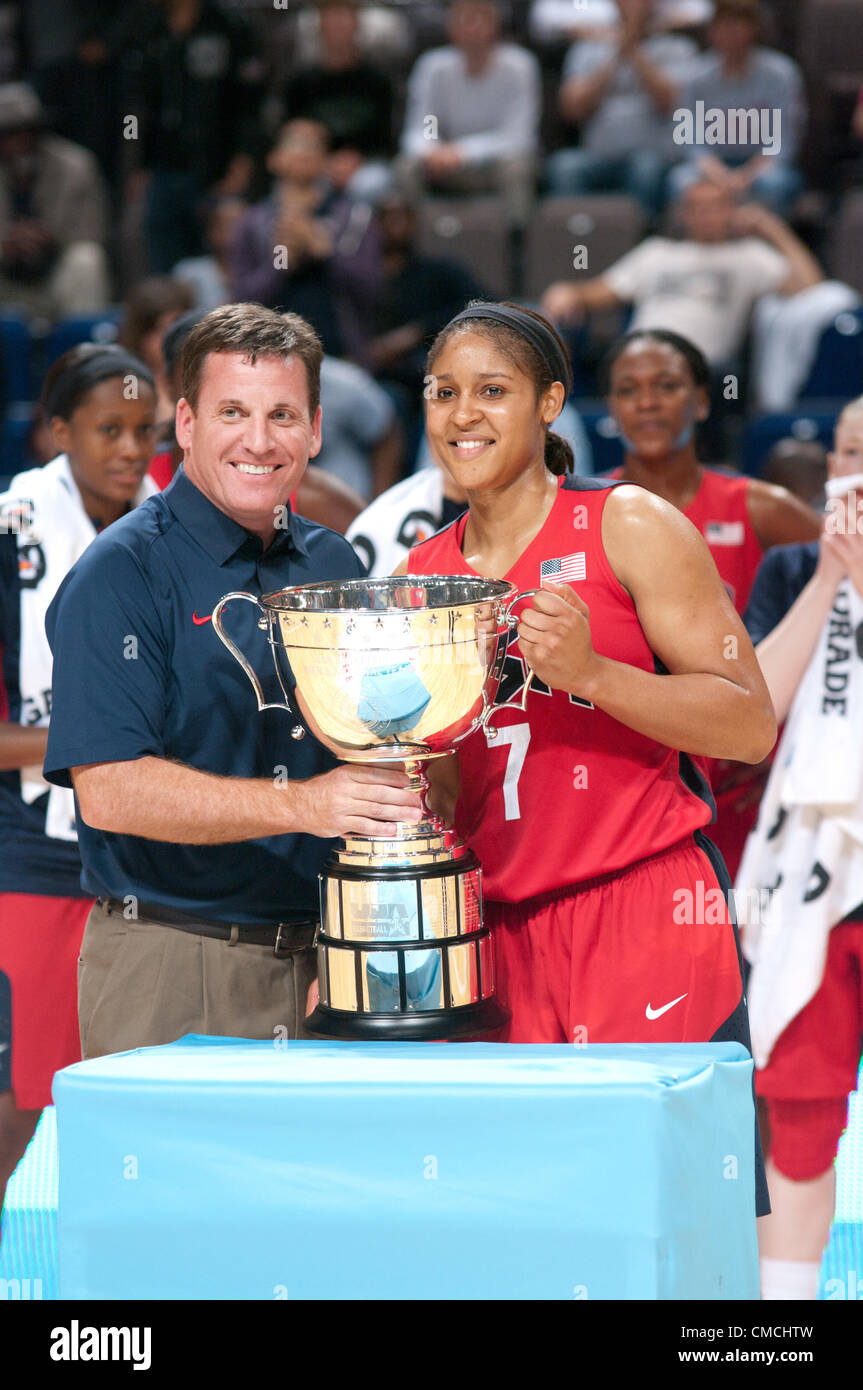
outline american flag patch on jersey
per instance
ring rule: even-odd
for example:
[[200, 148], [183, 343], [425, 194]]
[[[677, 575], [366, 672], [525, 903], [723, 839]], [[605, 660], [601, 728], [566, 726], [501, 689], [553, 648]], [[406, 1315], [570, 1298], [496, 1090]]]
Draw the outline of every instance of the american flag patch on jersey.
[[705, 524], [704, 535], [708, 544], [735, 546], [743, 544], [744, 540], [744, 525], [742, 521], [723, 522], [719, 521], [710, 521]]
[[562, 558], [547, 560], [541, 564], [540, 573], [540, 579], [548, 579], [554, 582], [564, 582], [586, 580], [586, 552], [577, 552]]

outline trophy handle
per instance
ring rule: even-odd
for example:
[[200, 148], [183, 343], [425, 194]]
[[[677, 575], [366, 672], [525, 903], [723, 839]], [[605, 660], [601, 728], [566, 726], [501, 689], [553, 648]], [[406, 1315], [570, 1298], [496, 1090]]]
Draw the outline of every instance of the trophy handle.
[[[484, 713], [480, 721], [480, 725], [491, 739], [496, 738], [498, 730], [488, 727], [488, 720], [500, 710], [511, 708], [519, 708], [525, 713], [527, 699], [534, 677], [534, 671], [528, 666], [528, 675], [522, 687], [520, 702], [517, 694], [506, 701], [499, 704], [493, 702]], [[511, 630], [516, 627], [518, 621], [511, 610], [517, 603], [542, 591], [540, 587], [521, 592], [515, 595], [506, 606], [505, 615], [507, 625]]]
[[285, 709], [293, 716], [294, 712], [286, 699], [285, 703], [269, 703], [265, 701], [263, 691], [258, 677], [246, 657], [223, 629], [222, 620], [222, 611], [228, 603], [236, 599], [242, 599], [257, 606], [263, 616], [257, 621], [261, 630], [269, 628], [269, 619], [266, 611], [256, 596], [244, 591], [235, 591], [224, 596], [216, 605], [212, 614], [212, 624], [220, 640], [241, 666], [254, 690], [259, 712], [268, 709]]

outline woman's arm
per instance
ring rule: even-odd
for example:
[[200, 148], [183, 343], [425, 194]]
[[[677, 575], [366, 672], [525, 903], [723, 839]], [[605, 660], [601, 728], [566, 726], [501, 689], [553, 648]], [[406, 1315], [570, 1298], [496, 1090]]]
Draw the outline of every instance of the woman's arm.
[[611, 568], [632, 597], [646, 641], [669, 673], [660, 675], [599, 655], [592, 644], [588, 607], [568, 586], [554, 586], [534, 598], [534, 609], [524, 611], [519, 626], [519, 642], [524, 655], [543, 682], [584, 698], [631, 728], [667, 746], [691, 754], [757, 763], [767, 755], [776, 740], [776, 722], [767, 688], [748, 635], [727, 594], [702, 536], [677, 509], [643, 489], [621, 486], [609, 498], [603, 512], [602, 539]]
[[430, 787], [425, 799], [429, 811], [440, 818], [449, 827], [454, 826], [455, 807], [460, 791], [460, 768], [458, 751], [449, 756], [430, 760], [425, 764]]
[[845, 574], [860, 576], [863, 584], [863, 536], [825, 533], [821, 537], [817, 567], [814, 574], [780, 622], [757, 646], [756, 653], [780, 723], [786, 719], [800, 683], [834, 603], [838, 586]]
[[817, 513], [803, 501], [784, 488], [754, 478], [750, 483], [746, 497], [747, 509], [752, 527], [762, 549], [799, 542], [807, 542], [818, 539], [821, 529], [821, 521]]
[[44, 728], [28, 727], [13, 723], [1, 722], [0, 727], [0, 771], [15, 770], [33, 766], [41, 767], [46, 753], [48, 731]]

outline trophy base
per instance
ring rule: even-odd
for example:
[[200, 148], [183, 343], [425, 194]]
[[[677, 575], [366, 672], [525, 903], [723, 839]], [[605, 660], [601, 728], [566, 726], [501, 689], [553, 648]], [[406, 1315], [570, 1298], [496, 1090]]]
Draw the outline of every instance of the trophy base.
[[395, 1013], [362, 1014], [333, 1008], [320, 1004], [305, 1021], [305, 1028], [316, 1036], [341, 1040], [368, 1041], [446, 1041], [461, 1037], [474, 1037], [500, 1029], [509, 1019], [509, 1012], [494, 997], [454, 1009], [433, 1010], [415, 1014]]

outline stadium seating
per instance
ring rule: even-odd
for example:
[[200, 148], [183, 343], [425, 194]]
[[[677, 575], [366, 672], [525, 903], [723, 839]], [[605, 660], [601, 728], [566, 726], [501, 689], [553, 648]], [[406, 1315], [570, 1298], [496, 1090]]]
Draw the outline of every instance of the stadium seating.
[[419, 231], [419, 249], [424, 255], [451, 258], [468, 268], [491, 294], [499, 298], [508, 298], [512, 290], [509, 238], [501, 200], [493, 197], [424, 199], [420, 210]]
[[586, 250], [586, 263], [579, 272], [583, 278], [599, 275], [635, 245], [644, 234], [645, 224], [644, 214], [635, 199], [622, 195], [593, 195], [577, 197], [548, 198], [539, 203], [526, 237], [524, 293], [529, 300], [537, 299], [553, 280], [572, 278], [575, 247], [584, 246]]
[[0, 359], [2, 363], [2, 375], [3, 397], [5, 402], [28, 401], [34, 399], [35, 387], [33, 372], [33, 347], [29, 322], [25, 317], [12, 312], [3, 312], [0, 316]]
[[44, 364], [46, 368], [64, 352], [81, 342], [91, 341], [103, 344], [114, 342], [117, 336], [121, 310], [117, 308], [110, 308], [98, 314], [61, 319], [50, 331], [43, 346]]
[[825, 400], [801, 404], [800, 410], [754, 416], [749, 421], [744, 432], [741, 448], [740, 466], [743, 473], [755, 476], [760, 476], [766, 456], [775, 443], [787, 437], [808, 441], [816, 440], [829, 450], [832, 446], [833, 432], [836, 418], [845, 400]]
[[863, 394], [863, 309], [841, 313], [822, 335], [813, 368], [800, 396], [801, 401], [831, 397], [851, 398]]

